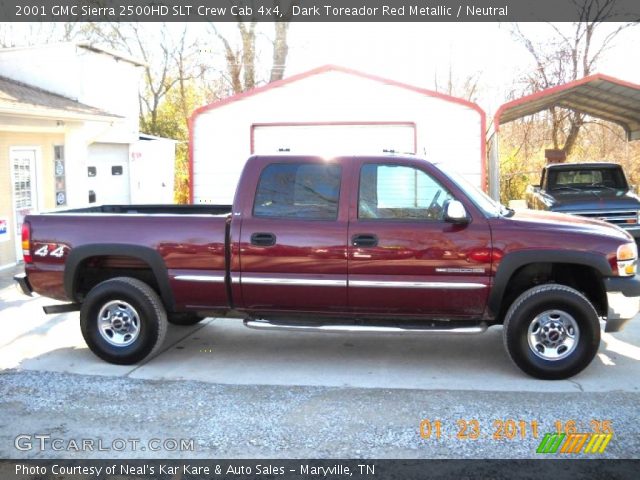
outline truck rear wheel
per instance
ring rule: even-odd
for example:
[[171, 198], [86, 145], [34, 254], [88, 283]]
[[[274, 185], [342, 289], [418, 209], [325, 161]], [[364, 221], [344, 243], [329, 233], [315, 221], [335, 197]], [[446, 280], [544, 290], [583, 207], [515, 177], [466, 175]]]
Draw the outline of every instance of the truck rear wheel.
[[527, 290], [514, 301], [506, 314], [503, 332], [504, 343], [511, 360], [524, 372], [536, 378], [552, 380], [565, 379], [577, 374], [590, 364], [598, 350], [600, 341], [600, 327], [597, 312], [587, 298], [575, 289], [560, 284], [545, 284]]
[[94, 354], [110, 363], [128, 365], [134, 364], [157, 353], [162, 345], [167, 329], [167, 315], [158, 294], [147, 284], [139, 280], [127, 277], [117, 277], [103, 282], [94, 287], [85, 298], [80, 313], [81, 330], [86, 343]]

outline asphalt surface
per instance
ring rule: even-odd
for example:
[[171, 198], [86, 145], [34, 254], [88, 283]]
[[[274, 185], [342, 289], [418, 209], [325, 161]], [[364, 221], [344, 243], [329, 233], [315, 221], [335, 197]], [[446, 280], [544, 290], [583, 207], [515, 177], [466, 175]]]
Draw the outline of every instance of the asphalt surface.
[[[640, 322], [633, 322], [622, 333], [604, 334], [600, 352], [590, 367], [569, 381], [548, 382], [528, 378], [512, 365], [503, 350], [500, 327], [478, 336], [393, 336], [255, 332], [232, 320], [209, 319], [194, 327], [171, 327], [163, 350], [156, 358], [134, 367], [116, 366], [100, 361], [87, 348], [80, 334], [77, 313], [46, 316], [40, 306], [53, 303], [47, 299], [22, 297], [11, 284], [12, 270], [0, 271], [0, 457], [6, 458], [269, 458], [537, 458], [535, 451], [545, 433], [556, 431], [556, 422], [574, 424], [578, 432], [589, 432], [609, 421], [615, 434], [601, 458], [639, 458], [640, 428], [637, 423], [640, 394]], [[509, 434], [501, 435], [500, 426], [512, 426]], [[429, 420], [433, 432], [426, 438], [427, 423], [422, 420]], [[93, 449], [75, 446], [93, 442]]]

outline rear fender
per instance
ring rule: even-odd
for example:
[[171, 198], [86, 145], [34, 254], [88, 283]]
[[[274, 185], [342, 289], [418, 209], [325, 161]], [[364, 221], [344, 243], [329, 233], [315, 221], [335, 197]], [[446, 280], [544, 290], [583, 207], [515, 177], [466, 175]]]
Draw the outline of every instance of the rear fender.
[[159, 253], [151, 248], [138, 245], [122, 244], [101, 244], [80, 246], [72, 249], [69, 253], [65, 263], [64, 280], [64, 287], [66, 295], [75, 302], [79, 302], [77, 287], [79, 268], [85, 260], [92, 257], [107, 256], [123, 256], [136, 258], [148, 264], [153, 273], [159, 289], [159, 293], [167, 310], [173, 312], [175, 304], [172, 291], [170, 287], [168, 272], [165, 262]]

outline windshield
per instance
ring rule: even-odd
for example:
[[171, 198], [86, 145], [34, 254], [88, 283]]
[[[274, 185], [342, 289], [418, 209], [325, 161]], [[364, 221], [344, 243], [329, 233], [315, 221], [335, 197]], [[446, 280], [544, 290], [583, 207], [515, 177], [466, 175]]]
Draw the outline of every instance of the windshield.
[[622, 170], [618, 168], [587, 168], [582, 167], [574, 169], [548, 169], [548, 190], [555, 190], [609, 189], [613, 190], [626, 190], [628, 187]]
[[489, 217], [495, 217], [512, 213], [512, 210], [509, 209], [491, 198], [479, 188], [470, 182], [465, 177], [445, 166], [437, 163], [435, 166], [451, 179], [460, 189], [464, 191], [471, 201]]

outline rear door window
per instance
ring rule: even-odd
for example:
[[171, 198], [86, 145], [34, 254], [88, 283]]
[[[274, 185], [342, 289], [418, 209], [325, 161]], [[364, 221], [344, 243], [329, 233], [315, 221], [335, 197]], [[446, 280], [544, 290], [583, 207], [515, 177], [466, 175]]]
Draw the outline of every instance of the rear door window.
[[338, 215], [341, 175], [341, 167], [334, 164], [304, 163], [284, 163], [269, 165], [263, 170], [258, 185], [254, 203], [253, 213], [255, 217], [285, 218], [317, 220], [336, 220]]

